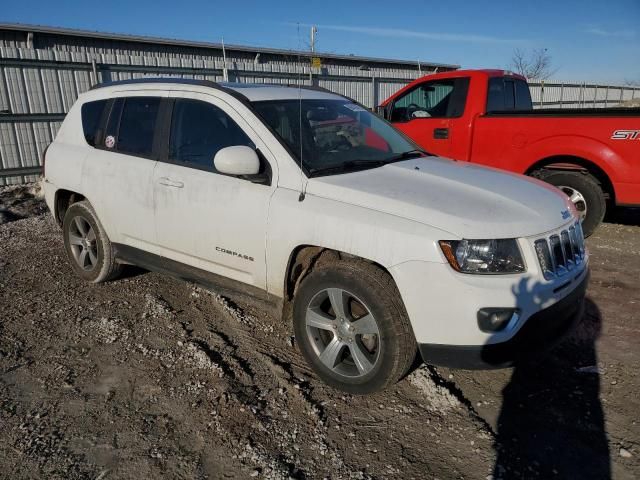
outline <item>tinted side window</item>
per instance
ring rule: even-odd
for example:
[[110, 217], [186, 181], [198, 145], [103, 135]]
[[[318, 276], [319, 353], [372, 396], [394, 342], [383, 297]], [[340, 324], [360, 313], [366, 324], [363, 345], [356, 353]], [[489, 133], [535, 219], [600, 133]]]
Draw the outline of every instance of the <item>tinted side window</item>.
[[496, 111], [515, 110], [531, 110], [532, 106], [529, 88], [525, 81], [514, 79], [506, 79], [502, 77], [489, 78], [488, 86], [487, 107], [487, 112]]
[[151, 156], [153, 149], [153, 142], [160, 103], [161, 99], [156, 97], [132, 97], [124, 99], [124, 104], [120, 118], [117, 141], [117, 149], [119, 152], [128, 153], [136, 155]]
[[214, 105], [201, 101], [186, 99], [177, 99], [174, 104], [172, 116], [169, 147], [169, 160], [214, 170], [213, 161], [215, 155], [220, 149], [231, 146], [243, 145], [255, 148], [255, 146], [241, 128], [224, 112]]
[[507, 110], [513, 110], [515, 107], [515, 99], [514, 82], [511, 80], [504, 80], [504, 90], [505, 94], [504, 103], [504, 108]]
[[505, 110], [505, 102], [504, 81], [502, 77], [494, 77], [489, 79], [488, 85], [487, 104], [486, 112], [497, 111], [501, 111]]
[[516, 94], [515, 106], [516, 110], [532, 110], [532, 103], [530, 90], [528, 85], [526, 81], [520, 80], [515, 80], [515, 96]]
[[88, 102], [82, 105], [81, 110], [81, 114], [84, 136], [88, 144], [95, 147], [96, 142], [96, 138], [104, 109], [107, 103], [107, 100], [100, 100], [98, 101]]

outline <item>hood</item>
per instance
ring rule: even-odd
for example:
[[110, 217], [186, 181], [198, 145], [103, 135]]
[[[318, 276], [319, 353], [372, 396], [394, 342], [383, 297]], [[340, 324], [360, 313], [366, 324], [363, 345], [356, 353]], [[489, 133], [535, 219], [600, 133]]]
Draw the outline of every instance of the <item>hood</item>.
[[463, 162], [454, 161], [436, 157], [425, 157], [390, 164], [377, 168], [344, 174], [312, 178], [307, 187], [307, 193], [375, 210], [413, 220], [449, 232], [462, 238], [512, 238], [530, 236], [550, 231], [568, 222], [568, 214], [575, 216], [575, 210], [568, 198], [556, 188], [538, 180], [520, 175]]

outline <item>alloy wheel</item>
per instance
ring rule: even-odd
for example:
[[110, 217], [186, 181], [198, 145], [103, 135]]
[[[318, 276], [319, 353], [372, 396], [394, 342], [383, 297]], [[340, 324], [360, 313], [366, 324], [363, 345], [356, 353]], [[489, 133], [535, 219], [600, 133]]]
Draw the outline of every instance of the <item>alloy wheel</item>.
[[75, 216], [69, 226], [68, 239], [73, 256], [78, 265], [84, 270], [90, 271], [94, 269], [98, 262], [96, 235], [94, 230], [90, 223], [84, 218], [80, 216]]
[[328, 288], [316, 294], [307, 307], [305, 321], [307, 334], [315, 352], [322, 364], [336, 374], [349, 377], [361, 377], [370, 372], [375, 366], [379, 358], [380, 348], [380, 335], [378, 325], [374, 316], [364, 302], [348, 291], [338, 288]]
[[559, 186], [557, 187], [567, 195], [574, 205], [579, 214], [581, 219], [584, 220], [587, 214], [587, 203], [585, 197], [579, 191], [572, 187], [566, 186]]

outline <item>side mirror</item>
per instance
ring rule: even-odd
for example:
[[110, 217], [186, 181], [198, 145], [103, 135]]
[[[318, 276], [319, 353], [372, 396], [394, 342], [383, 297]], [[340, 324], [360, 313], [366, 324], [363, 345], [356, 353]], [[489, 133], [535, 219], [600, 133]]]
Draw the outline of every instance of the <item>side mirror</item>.
[[213, 161], [215, 169], [220, 173], [237, 176], [246, 176], [257, 175], [260, 170], [260, 160], [255, 150], [247, 146], [239, 145], [224, 148], [218, 151], [215, 156]]

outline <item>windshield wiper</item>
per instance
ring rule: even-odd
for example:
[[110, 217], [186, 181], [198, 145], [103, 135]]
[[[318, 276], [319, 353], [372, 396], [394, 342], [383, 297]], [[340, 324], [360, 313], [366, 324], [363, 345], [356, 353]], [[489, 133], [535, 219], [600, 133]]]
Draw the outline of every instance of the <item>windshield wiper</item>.
[[328, 167], [314, 168], [310, 169], [311, 176], [325, 175], [344, 173], [367, 169], [377, 168], [387, 164], [419, 157], [428, 156], [430, 154], [420, 149], [416, 149], [407, 151], [385, 160], [350, 160], [338, 165]]
[[350, 160], [344, 162], [341, 164], [329, 167], [315, 168], [310, 169], [311, 176], [316, 176], [319, 174], [330, 174], [343, 173], [380, 167], [386, 164], [387, 160]]
[[424, 156], [428, 156], [429, 154], [423, 150], [419, 149], [415, 149], [413, 150], [407, 151], [390, 158], [384, 161], [385, 164], [406, 160], [413, 158], [423, 157]]

